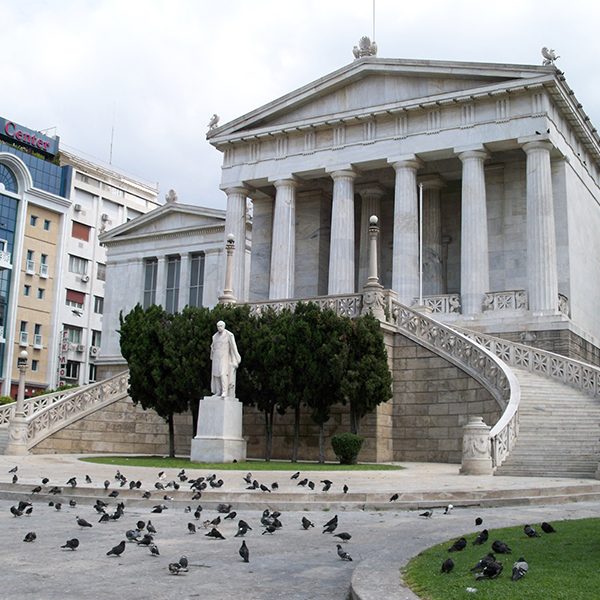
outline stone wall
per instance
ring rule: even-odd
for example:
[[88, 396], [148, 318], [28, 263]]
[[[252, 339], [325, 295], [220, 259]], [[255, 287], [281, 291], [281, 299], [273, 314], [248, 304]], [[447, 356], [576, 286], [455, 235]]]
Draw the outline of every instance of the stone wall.
[[495, 399], [477, 381], [455, 366], [400, 334], [396, 334], [393, 367], [394, 390], [393, 409], [393, 457], [394, 461], [440, 462], [461, 463], [462, 427], [467, 423], [469, 416], [482, 416], [486, 424], [494, 426], [502, 413]]
[[[144, 410], [126, 397], [75, 422], [45, 439], [31, 451], [36, 454], [67, 453], [107, 453], [167, 455], [169, 451], [167, 422], [151, 410]], [[175, 444], [176, 454], [189, 456], [190, 452], [192, 432], [191, 415], [175, 415]]]

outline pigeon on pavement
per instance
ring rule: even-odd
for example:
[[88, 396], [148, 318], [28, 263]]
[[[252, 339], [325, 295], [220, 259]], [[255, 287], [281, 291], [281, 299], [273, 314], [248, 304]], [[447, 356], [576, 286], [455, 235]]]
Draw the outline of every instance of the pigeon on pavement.
[[343, 550], [342, 546], [339, 544], [337, 544], [337, 553], [340, 558], [341, 559], [347, 561], [352, 561], [351, 557], [347, 552]]
[[248, 563], [249, 561], [249, 550], [246, 544], [245, 540], [243, 540], [242, 543], [241, 547], [239, 549], [239, 554], [242, 558], [244, 562]]
[[124, 551], [126, 546], [126, 542], [127, 541], [123, 540], [116, 546], [115, 546], [105, 554], [108, 556], [113, 555], [119, 557]]

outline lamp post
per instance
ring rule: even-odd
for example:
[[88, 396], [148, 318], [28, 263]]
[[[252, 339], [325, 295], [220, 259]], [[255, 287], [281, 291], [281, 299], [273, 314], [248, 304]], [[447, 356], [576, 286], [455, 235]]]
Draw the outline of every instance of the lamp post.
[[369, 220], [369, 245], [368, 276], [366, 284], [363, 287], [363, 304], [362, 313], [371, 312], [378, 320], [385, 321], [385, 301], [383, 287], [379, 282], [378, 269], [377, 247], [379, 232], [378, 219], [376, 215], [372, 215]]
[[17, 399], [15, 413], [11, 419], [9, 425], [9, 440], [5, 454], [24, 455], [28, 453], [27, 444], [27, 424], [24, 412], [25, 379], [28, 363], [28, 354], [26, 350], [22, 350], [17, 359], [17, 365], [19, 372], [19, 379]]
[[226, 252], [226, 259], [225, 282], [223, 293], [218, 299], [220, 304], [233, 304], [237, 301], [233, 293], [233, 255], [235, 248], [235, 236], [230, 233], [227, 237], [225, 248]]

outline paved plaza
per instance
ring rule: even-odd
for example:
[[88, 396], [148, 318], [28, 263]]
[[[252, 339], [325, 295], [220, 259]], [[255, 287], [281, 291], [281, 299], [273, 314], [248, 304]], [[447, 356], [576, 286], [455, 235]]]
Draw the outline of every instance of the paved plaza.
[[[0, 457], [0, 529], [6, 547], [0, 599], [73, 599], [77, 598], [172, 599], [198, 598], [259, 600], [268, 598], [346, 600], [351, 588], [358, 598], [416, 598], [399, 582], [399, 568], [420, 551], [443, 540], [476, 530], [474, 518], [481, 515], [487, 528], [595, 516], [600, 511], [600, 483], [590, 480], [577, 480], [459, 477], [457, 465], [408, 465], [405, 470], [378, 472], [305, 472], [314, 481], [330, 478], [335, 486], [349, 485], [348, 496], [386, 497], [385, 511], [379, 503], [359, 505], [343, 501], [312, 510], [324, 492], [302, 493], [288, 472], [255, 472], [257, 480], [279, 480], [280, 490], [271, 494], [259, 492], [249, 502], [241, 471], [217, 471], [228, 491], [207, 490], [194, 502], [185, 483], [177, 493], [165, 490], [174, 500], [164, 500], [165, 491], [156, 489], [157, 469], [120, 468], [124, 476], [144, 482], [140, 491], [120, 488], [114, 477], [116, 467], [79, 462], [75, 456]], [[458, 498], [450, 515], [435, 507], [432, 519], [419, 518], [420, 508], [405, 508], [388, 501], [392, 492], [423, 493], [423, 506], [427, 503], [426, 487], [432, 492], [442, 490], [449, 498]], [[157, 530], [155, 541], [161, 556], [153, 557], [148, 548], [129, 542], [120, 558], [105, 553], [124, 539], [126, 530], [135, 529], [137, 521], [150, 519]], [[238, 516], [232, 521], [223, 521], [218, 527], [226, 540], [208, 538], [201, 522], [218, 517], [217, 500], [227, 499]], [[472, 496], [482, 488], [514, 497], [512, 503], [502, 499], [503, 506], [484, 506], [461, 501], [461, 490]], [[580, 488], [579, 503], [527, 498], [522, 494], [535, 489], [560, 491], [562, 485], [571, 490]], [[337, 513], [339, 525], [334, 533], [349, 532], [353, 538], [343, 545], [354, 561], [341, 561], [335, 547], [341, 540], [321, 531], [323, 524]], [[126, 508], [122, 518], [102, 524], [92, 505], [98, 497], [108, 502], [110, 514], [122, 498]], [[282, 529], [264, 535], [260, 520], [264, 508], [281, 511]], [[245, 537], [251, 560], [246, 565], [237, 553], [242, 539], [234, 537], [240, 517], [254, 528]], [[14, 517], [9, 507], [33, 498], [32, 515]], [[178, 561], [185, 554], [189, 560], [189, 572], [171, 576], [167, 564]], [[45, 476], [50, 479], [39, 497], [29, 493]], [[81, 542], [76, 551], [59, 548], [74, 536]], [[82, 528], [76, 524], [76, 515], [88, 520], [94, 527]], [[8, 471], [17, 464], [19, 480], [15, 486]], [[302, 516], [311, 520], [316, 526], [305, 531], [301, 526]], [[36, 531], [37, 539], [31, 543], [21, 541], [27, 532]], [[45, 493], [55, 484], [63, 492], [53, 497]], [[179, 470], [169, 470], [162, 482], [174, 480]], [[140, 499], [143, 489], [152, 489], [152, 497], [144, 502]], [[169, 506], [159, 514], [150, 512], [156, 503]], [[64, 484], [74, 475], [79, 483], [74, 490]], [[200, 503], [204, 508], [198, 521], [192, 513]], [[197, 524], [197, 534], [188, 533], [188, 522]], [[61, 511], [49, 505], [49, 501], [62, 503]], [[121, 490], [118, 498], [107, 496], [114, 489]], [[102, 486], [105, 478], [112, 482], [106, 492]], [[84, 484], [85, 474], [90, 474], [92, 484]], [[188, 471], [190, 477], [209, 473]], [[70, 508], [69, 498], [78, 503]]]

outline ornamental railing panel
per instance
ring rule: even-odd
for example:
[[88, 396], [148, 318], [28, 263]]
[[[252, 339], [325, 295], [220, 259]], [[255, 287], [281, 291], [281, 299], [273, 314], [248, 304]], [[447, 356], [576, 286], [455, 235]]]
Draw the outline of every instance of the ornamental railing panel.
[[[444, 294], [440, 295], [430, 295], [421, 297], [424, 306], [431, 310], [433, 314], [440, 313], [446, 314], [455, 313], [460, 314], [461, 310], [461, 299], [459, 294]], [[419, 298], [415, 298], [413, 301], [413, 305], [419, 305]]]
[[27, 417], [27, 441], [28, 449], [32, 448], [44, 439], [73, 422], [87, 415], [126, 396], [128, 389], [129, 372], [125, 371], [106, 380], [80, 388], [73, 393], [68, 394]]
[[279, 312], [286, 309], [291, 311], [295, 310], [297, 304], [301, 302], [306, 303], [310, 302], [316, 304], [322, 309], [332, 309], [337, 315], [353, 318], [360, 316], [362, 305], [362, 294], [352, 294], [348, 295], [342, 295], [324, 296], [305, 299], [275, 300], [265, 301], [250, 303], [250, 315], [259, 315], [270, 309]]
[[528, 296], [526, 290], [505, 290], [507, 291], [489, 292], [485, 294], [482, 307], [484, 311], [521, 310], [528, 310]]

